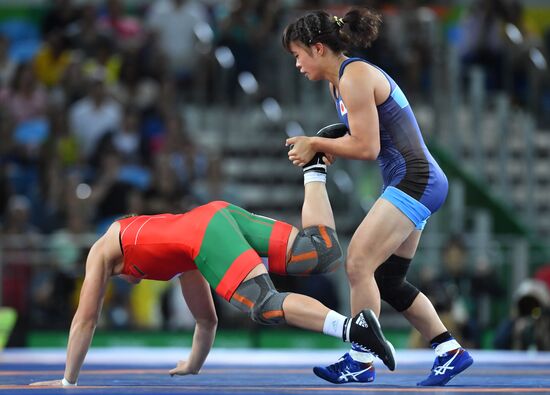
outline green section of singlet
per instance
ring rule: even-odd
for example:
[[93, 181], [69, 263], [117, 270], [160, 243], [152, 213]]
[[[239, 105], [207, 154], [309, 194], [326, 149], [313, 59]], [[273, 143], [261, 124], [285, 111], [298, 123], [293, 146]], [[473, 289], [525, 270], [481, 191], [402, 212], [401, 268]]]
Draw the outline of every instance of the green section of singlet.
[[235, 205], [229, 205], [226, 209], [228, 210], [237, 223], [246, 240], [259, 255], [265, 257], [268, 255], [269, 243], [273, 228], [276, 221], [270, 218], [256, 215], [249, 212]]
[[216, 288], [233, 262], [243, 253], [251, 249], [250, 245], [245, 238], [235, 220], [226, 208], [222, 208], [214, 215], [208, 224], [201, 245], [200, 251], [195, 260], [197, 266], [212, 288]]

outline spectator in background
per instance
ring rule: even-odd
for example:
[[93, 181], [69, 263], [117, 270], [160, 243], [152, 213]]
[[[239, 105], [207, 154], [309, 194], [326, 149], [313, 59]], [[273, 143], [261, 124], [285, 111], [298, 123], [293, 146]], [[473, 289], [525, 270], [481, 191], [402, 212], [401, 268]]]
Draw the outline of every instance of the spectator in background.
[[97, 23], [99, 31], [114, 38], [119, 45], [124, 48], [132, 48], [140, 45], [142, 38], [142, 30], [141, 21], [133, 16], [127, 15], [124, 6], [124, 2], [120, 0], [106, 0], [105, 5], [100, 11]]
[[124, 115], [120, 128], [116, 130], [112, 137], [112, 143], [115, 150], [120, 156], [123, 163], [127, 164], [140, 165], [144, 163], [141, 152], [142, 148], [141, 137], [139, 129], [140, 121], [140, 114], [133, 108], [127, 108]]
[[[85, 174], [83, 169], [84, 161], [80, 154], [76, 136], [69, 131], [67, 112], [62, 108], [56, 108], [50, 115], [51, 132], [43, 153], [41, 173], [41, 209], [38, 214], [41, 229], [47, 232], [66, 227], [70, 210], [79, 211], [81, 215], [88, 217], [87, 211], [76, 205], [79, 201], [76, 195], [78, 185], [84, 183]], [[80, 193], [82, 199], [87, 198], [88, 192]]]
[[403, 1], [400, 11], [400, 23], [399, 25], [402, 29], [399, 39], [401, 42], [397, 52], [400, 58], [400, 62], [402, 66], [403, 80], [406, 90], [418, 95], [423, 93], [425, 97], [430, 92], [431, 77], [434, 57], [433, 53], [435, 46], [433, 31], [436, 27], [436, 16], [434, 12], [430, 7], [420, 7], [420, 1], [414, 0]]
[[208, 17], [207, 10], [201, 2], [194, 0], [160, 0], [152, 3], [146, 17], [146, 24], [153, 34], [157, 36], [159, 45], [167, 59], [170, 72], [178, 81], [188, 86], [200, 71], [199, 67], [201, 60], [200, 53], [196, 50], [197, 40], [194, 30], [198, 24], [208, 23]]
[[268, 39], [269, 35], [277, 24], [280, 6], [279, 1], [272, 1], [266, 2], [254, 0], [242, 0], [236, 2], [224, 3], [220, 12], [221, 16], [218, 22], [218, 45], [226, 46], [231, 49], [235, 60], [234, 71], [235, 75], [228, 92], [230, 99], [234, 98], [237, 91], [238, 75], [242, 72], [251, 72], [257, 79], [260, 62], [264, 57], [266, 50], [265, 43]]
[[34, 69], [39, 81], [47, 87], [50, 88], [58, 84], [61, 80], [67, 68], [72, 60], [72, 54], [68, 46], [68, 41], [62, 29], [57, 28], [49, 31], [45, 38], [45, 42], [34, 59]]
[[[154, 106], [158, 98], [160, 89], [159, 84], [156, 80], [146, 73], [146, 66], [142, 65], [142, 60], [139, 51], [127, 51], [124, 55], [121, 66], [119, 83], [112, 89], [114, 97], [127, 107], [133, 107], [142, 114]], [[158, 59], [159, 63], [164, 59]]]
[[182, 208], [188, 207], [189, 202], [202, 203], [215, 199], [228, 198], [227, 192], [224, 187], [221, 175], [221, 159], [215, 157], [206, 149], [195, 143], [191, 133], [187, 128], [186, 120], [177, 113], [172, 113], [166, 116], [164, 133], [157, 135], [155, 142], [155, 155], [163, 158], [170, 170], [157, 168], [158, 171], [169, 171], [174, 174], [171, 176], [178, 184], [179, 193], [183, 193], [185, 197]]
[[74, 23], [79, 17], [79, 10], [74, 5], [71, 0], [53, 0], [50, 7], [42, 19], [41, 28], [42, 34], [45, 38], [51, 32], [59, 29], [63, 31], [66, 31], [70, 25]]
[[2, 161], [0, 161], [0, 224], [3, 219], [6, 211], [9, 198], [12, 194], [12, 189], [8, 179], [8, 173], [6, 164]]
[[145, 108], [142, 112], [142, 120], [141, 131], [143, 139], [145, 158], [151, 167], [154, 167], [154, 156], [160, 151], [164, 137], [167, 128], [166, 121], [170, 114], [179, 113], [180, 109], [177, 104], [179, 103], [176, 92], [176, 84], [174, 80], [168, 77], [161, 80], [159, 83], [158, 97], [151, 107]]
[[548, 291], [550, 292], [550, 263], [546, 263], [548, 264], [543, 265], [537, 269], [534, 275], [534, 278], [538, 280], [543, 282], [546, 286]]
[[111, 221], [114, 217], [125, 214], [127, 207], [127, 200], [128, 188], [124, 183], [120, 183], [119, 176], [121, 165], [121, 161], [119, 156], [113, 149], [109, 139], [105, 137], [100, 145], [102, 152], [96, 172], [94, 180], [91, 185], [92, 192], [90, 198], [90, 203], [94, 209], [94, 223], [99, 224], [98, 233], [103, 229], [103, 224]]
[[196, 145], [193, 142], [187, 131], [184, 121], [179, 114], [171, 114], [166, 121], [166, 131], [162, 136], [162, 141], [158, 143], [160, 147], [159, 154], [164, 155], [168, 158], [170, 165], [174, 171], [178, 181], [184, 188], [187, 193], [193, 192], [193, 184], [195, 180], [205, 178], [208, 173], [208, 168], [209, 162], [207, 154]]
[[60, 83], [53, 89], [51, 95], [53, 100], [58, 106], [64, 110], [71, 107], [75, 102], [81, 99], [86, 95], [87, 85], [87, 79], [82, 66], [82, 59], [76, 59], [75, 57], [74, 61], [69, 64]]
[[96, 152], [100, 140], [109, 132], [113, 132], [119, 128], [122, 117], [122, 109], [119, 103], [109, 96], [106, 91], [104, 73], [98, 70], [98, 72], [90, 76], [89, 83], [88, 94], [69, 108], [69, 127], [71, 132], [76, 136], [81, 150], [81, 154], [87, 161], [91, 160]]
[[[67, 309], [66, 301], [70, 300], [75, 288], [76, 283], [75, 278], [81, 274], [80, 262], [85, 258], [86, 234], [91, 231], [88, 219], [84, 212], [74, 205], [67, 210], [66, 226], [54, 232], [48, 241], [49, 260], [47, 264], [41, 265], [35, 269], [33, 274], [31, 295], [32, 301], [32, 318], [31, 323], [37, 328], [61, 328], [69, 324], [73, 309]], [[56, 317], [55, 323], [50, 322], [52, 315]]]
[[72, 46], [81, 53], [81, 56], [86, 58], [93, 55], [96, 43], [100, 35], [97, 24], [97, 12], [95, 4], [84, 4], [81, 9], [81, 17], [69, 27]]
[[0, 90], [8, 86], [10, 81], [11, 81], [16, 69], [16, 64], [12, 60], [9, 55], [9, 51], [10, 42], [8, 38], [0, 34]]
[[503, 67], [505, 63], [506, 51], [506, 41], [503, 34], [505, 24], [511, 20], [511, 9], [508, 3], [502, 0], [476, 0], [471, 5], [469, 10], [461, 22], [461, 28], [462, 38], [459, 43], [459, 51], [464, 69], [464, 79], [468, 81], [468, 74], [471, 66], [476, 65], [482, 68], [485, 72], [486, 86], [489, 90], [499, 90], [504, 88], [504, 82]]
[[37, 82], [31, 64], [19, 64], [9, 88], [0, 91], [0, 110], [4, 115], [3, 127], [6, 139], [2, 141], [3, 151], [7, 154], [12, 165], [10, 169], [10, 177], [16, 192], [34, 199], [39, 175], [37, 166], [40, 158], [41, 148], [49, 133], [49, 124], [47, 118], [48, 102], [47, 104], [48, 95], [41, 85]]
[[0, 91], [0, 105], [4, 110], [9, 120], [14, 127], [23, 122], [45, 117], [47, 113], [47, 93], [38, 82], [35, 74], [30, 64], [23, 63], [18, 65], [10, 85], [6, 88]]
[[0, 227], [0, 235], [3, 245], [2, 251], [4, 263], [2, 268], [3, 272], [2, 281], [2, 304], [16, 309], [19, 316], [11, 341], [14, 346], [23, 346], [29, 318], [30, 306], [29, 294], [32, 271], [32, 250], [37, 246], [38, 230], [31, 224], [31, 202], [27, 197], [20, 195], [12, 195], [9, 199], [4, 219]]
[[496, 333], [494, 343], [494, 347], [500, 349], [525, 350], [533, 350], [546, 351], [550, 350], [550, 338], [548, 334], [550, 333], [550, 293], [544, 282], [539, 280], [527, 279], [521, 283], [514, 295], [514, 302], [512, 306], [512, 310], [509, 317], [501, 323]]
[[152, 214], [157, 214], [165, 212], [172, 213], [183, 212], [193, 207], [193, 202], [184, 187], [179, 181], [175, 170], [171, 164], [169, 156], [164, 154], [157, 154], [154, 159], [154, 166], [153, 170], [152, 183], [145, 193], [146, 204], [146, 208], [145, 212]]
[[85, 59], [82, 66], [85, 75], [90, 76], [100, 73], [104, 73], [104, 82], [108, 88], [119, 82], [120, 72], [122, 62], [121, 57], [116, 50], [116, 42], [106, 35], [99, 35], [95, 41], [92, 55]]

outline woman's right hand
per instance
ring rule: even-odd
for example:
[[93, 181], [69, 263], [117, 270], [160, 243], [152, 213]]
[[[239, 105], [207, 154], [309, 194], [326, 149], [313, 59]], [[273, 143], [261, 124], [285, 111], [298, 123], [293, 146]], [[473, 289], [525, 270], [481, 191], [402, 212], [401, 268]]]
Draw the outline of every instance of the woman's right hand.
[[306, 136], [297, 136], [286, 139], [286, 146], [290, 146], [291, 148], [288, 153], [288, 158], [294, 165], [302, 167], [306, 164], [312, 159], [316, 152], [312, 149], [311, 144], [311, 138]]
[[177, 375], [188, 375], [190, 374], [195, 375], [199, 373], [199, 369], [192, 369], [189, 365], [188, 361], [180, 360], [177, 364], [176, 368], [171, 369], [168, 373], [172, 376]]

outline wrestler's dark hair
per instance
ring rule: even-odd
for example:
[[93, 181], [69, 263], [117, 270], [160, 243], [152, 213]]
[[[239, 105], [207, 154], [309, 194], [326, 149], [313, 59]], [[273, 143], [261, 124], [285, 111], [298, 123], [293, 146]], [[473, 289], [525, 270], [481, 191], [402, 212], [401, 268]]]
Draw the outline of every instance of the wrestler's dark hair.
[[381, 14], [372, 9], [361, 7], [363, 8], [353, 8], [341, 18], [331, 15], [326, 12], [321, 10], [308, 13], [288, 25], [285, 29], [282, 36], [282, 44], [285, 49], [290, 52], [290, 44], [293, 42], [298, 42], [308, 47], [317, 43], [321, 43], [327, 46], [333, 51], [337, 53], [344, 52], [354, 48], [368, 48], [378, 36], [379, 29], [382, 19]]

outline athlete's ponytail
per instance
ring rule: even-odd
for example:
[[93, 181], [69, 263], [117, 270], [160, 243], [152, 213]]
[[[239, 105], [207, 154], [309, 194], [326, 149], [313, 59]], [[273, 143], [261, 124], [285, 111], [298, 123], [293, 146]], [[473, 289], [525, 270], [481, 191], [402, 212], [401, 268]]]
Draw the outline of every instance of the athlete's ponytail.
[[370, 46], [376, 39], [378, 37], [379, 29], [382, 19], [381, 15], [376, 11], [366, 8], [355, 8], [348, 12], [342, 19], [343, 24], [339, 34], [341, 39], [348, 44], [347, 47], [366, 48]]
[[284, 31], [282, 38], [283, 47], [289, 52], [291, 42], [298, 42], [308, 47], [316, 43], [321, 43], [327, 46], [332, 50], [337, 53], [346, 51], [352, 48], [364, 48], [369, 47], [378, 36], [379, 26], [382, 19], [380, 14], [373, 10], [368, 8], [354, 8], [345, 14], [342, 18], [331, 15], [324, 11], [316, 11], [306, 14], [287, 26]]

